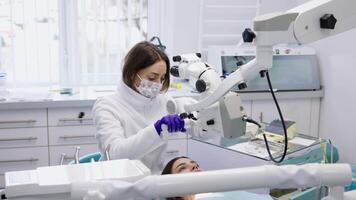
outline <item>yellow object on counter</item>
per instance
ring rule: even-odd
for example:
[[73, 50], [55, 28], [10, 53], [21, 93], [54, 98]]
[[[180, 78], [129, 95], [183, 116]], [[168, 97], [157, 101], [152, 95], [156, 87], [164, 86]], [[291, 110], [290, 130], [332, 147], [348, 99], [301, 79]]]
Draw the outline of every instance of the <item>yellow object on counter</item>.
[[170, 86], [170, 88], [177, 89], [175, 90], [181, 91], [183, 86], [182, 83], [171, 83]]

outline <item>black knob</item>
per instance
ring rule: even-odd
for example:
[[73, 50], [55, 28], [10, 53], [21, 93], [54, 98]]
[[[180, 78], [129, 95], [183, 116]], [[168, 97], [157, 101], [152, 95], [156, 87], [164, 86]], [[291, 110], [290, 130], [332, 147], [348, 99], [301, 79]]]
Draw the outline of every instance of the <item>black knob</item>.
[[201, 58], [201, 53], [196, 53], [196, 56], [200, 58]]
[[238, 86], [239, 90], [243, 90], [243, 89], [247, 88], [247, 84], [244, 82], [240, 83]]
[[206, 91], [207, 87], [207, 85], [205, 81], [201, 79], [199, 79], [198, 81], [197, 79], [195, 86], [198, 92], [201, 92], [199, 93]]
[[179, 67], [177, 66], [172, 66], [170, 69], [170, 74], [175, 77], [179, 77]]
[[78, 118], [81, 119], [85, 116], [85, 112], [81, 112], [78, 114]]
[[323, 29], [334, 29], [336, 24], [337, 20], [334, 16], [333, 14], [325, 14], [324, 16], [320, 18], [320, 27]]
[[253, 42], [253, 40], [256, 36], [254, 32], [249, 28], [246, 28], [243, 32], [242, 34], [243, 40], [245, 43], [249, 43]]
[[259, 73], [261, 78], [264, 78], [267, 72], [267, 70], [261, 70]]
[[185, 113], [180, 113], [179, 116], [181, 119], [187, 119], [188, 117], [188, 113], [184, 112]]
[[238, 67], [243, 65], [245, 63], [241, 60], [238, 60], [236, 63], [237, 68]]
[[212, 119], [210, 120], [209, 120], [206, 122], [208, 126], [209, 125], [214, 125], [214, 123], [215, 123], [213, 119]]
[[181, 56], [173, 56], [173, 61], [176, 62], [180, 62], [181, 60]]

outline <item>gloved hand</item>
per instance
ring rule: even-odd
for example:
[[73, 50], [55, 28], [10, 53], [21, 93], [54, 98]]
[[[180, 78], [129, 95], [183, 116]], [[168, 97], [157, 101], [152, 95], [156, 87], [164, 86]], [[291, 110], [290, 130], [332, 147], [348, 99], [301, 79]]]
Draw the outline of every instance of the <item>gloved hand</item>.
[[159, 136], [160, 134], [161, 136], [162, 129], [162, 125], [166, 125], [168, 128], [168, 132], [172, 133], [173, 132], [179, 132], [177, 131], [185, 132], [186, 130], [184, 127], [184, 120], [180, 118], [177, 114], [173, 114], [175, 115], [167, 115], [163, 117], [154, 124], [154, 126]]

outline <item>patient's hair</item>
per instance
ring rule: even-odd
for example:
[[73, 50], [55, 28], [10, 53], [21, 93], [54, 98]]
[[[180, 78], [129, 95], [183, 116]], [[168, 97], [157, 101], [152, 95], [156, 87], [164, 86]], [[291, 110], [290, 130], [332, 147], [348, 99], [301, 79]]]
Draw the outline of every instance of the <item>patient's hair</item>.
[[[182, 158], [187, 158], [189, 157], [182, 156], [180, 157], [178, 157], [174, 158], [167, 163], [163, 170], [161, 174], [163, 175], [172, 174], [172, 169], [175, 162], [176, 161]], [[170, 198], [166, 198], [166, 200], [184, 200], [184, 198], [182, 197], [168, 197]]]
[[161, 174], [163, 175], [168, 174], [172, 174], [172, 169], [175, 162], [176, 161], [179, 159], [183, 158], [187, 158], [189, 157], [182, 156], [180, 157], [178, 157], [174, 158], [167, 163], [163, 170]]

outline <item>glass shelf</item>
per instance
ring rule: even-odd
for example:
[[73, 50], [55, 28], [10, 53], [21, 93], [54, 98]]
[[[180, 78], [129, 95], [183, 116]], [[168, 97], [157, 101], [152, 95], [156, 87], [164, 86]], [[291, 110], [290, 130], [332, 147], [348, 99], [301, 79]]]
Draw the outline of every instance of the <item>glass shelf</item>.
[[[261, 159], [267, 161], [271, 161], [266, 149], [265, 144], [263, 137], [256, 137], [252, 139], [248, 137], [240, 137], [231, 139], [222, 137], [217, 135], [201, 134], [205, 136], [192, 136], [191, 139], [211, 145], [213, 145], [224, 149], [233, 151], [244, 154]], [[304, 150], [309, 150], [314, 149], [320, 147], [321, 143], [325, 143], [325, 140], [307, 135], [297, 134], [292, 140], [289, 140], [286, 160], [288, 159], [289, 155], [293, 155], [304, 152]], [[271, 150], [272, 155], [277, 161], [281, 156], [284, 149], [284, 142], [278, 143], [269, 141], [269, 146]]]

